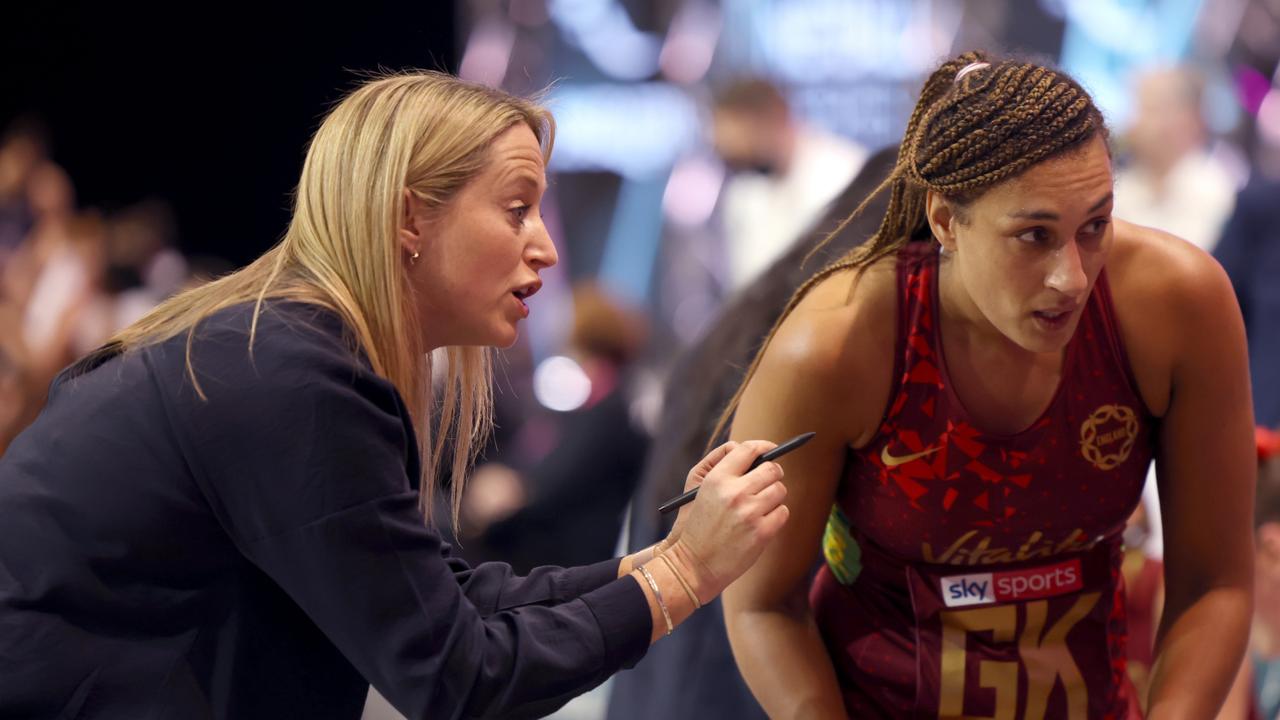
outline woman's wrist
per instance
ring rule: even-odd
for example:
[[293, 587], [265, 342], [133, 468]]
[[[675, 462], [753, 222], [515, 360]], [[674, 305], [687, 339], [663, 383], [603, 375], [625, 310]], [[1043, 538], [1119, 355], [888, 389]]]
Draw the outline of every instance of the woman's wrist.
[[641, 564], [629, 574], [637, 582], [645, 596], [650, 609], [653, 631], [651, 637], [651, 643], [671, 633], [670, 629], [676, 628], [697, 609], [692, 597], [685, 591], [677, 572], [669, 561], [654, 560], [647, 564]]
[[689, 595], [696, 606], [700, 607], [715, 599], [724, 589], [723, 585], [708, 571], [704, 563], [683, 542], [676, 540], [663, 553], [664, 564], [668, 564], [673, 575], [677, 576], [679, 582]]
[[656, 555], [663, 551], [663, 540], [655, 544], [630, 555], [624, 556], [620, 562], [618, 570], [618, 577], [620, 578], [630, 573], [641, 565], [645, 564], [655, 559]]
[[688, 581], [684, 578], [683, 574], [679, 571], [674, 562], [669, 556], [660, 553], [655, 557], [664, 563], [672, 572], [696, 610], [702, 608], [702, 603]]

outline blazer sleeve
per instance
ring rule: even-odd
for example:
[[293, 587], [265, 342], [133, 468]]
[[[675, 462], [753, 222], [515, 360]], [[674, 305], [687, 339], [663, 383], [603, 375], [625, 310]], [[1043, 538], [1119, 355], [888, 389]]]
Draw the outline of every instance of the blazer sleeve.
[[185, 375], [164, 388], [167, 408], [197, 483], [230, 537], [245, 556], [278, 583], [377, 690], [409, 718], [536, 717], [547, 713], [644, 656], [652, 629], [648, 605], [638, 585], [630, 577], [616, 578], [617, 559], [578, 569], [542, 568], [521, 579], [500, 563], [467, 567], [424, 522], [408, 479], [419, 468], [409, 413], [393, 385], [369, 370], [334, 334], [311, 326], [261, 322], [250, 353], [247, 334], [213, 332], [196, 342], [191, 358], [207, 400], [198, 397]]

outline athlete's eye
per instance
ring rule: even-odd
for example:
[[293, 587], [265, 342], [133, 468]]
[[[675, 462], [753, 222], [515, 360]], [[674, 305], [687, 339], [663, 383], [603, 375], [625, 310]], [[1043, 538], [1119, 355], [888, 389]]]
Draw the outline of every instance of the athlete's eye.
[[1086, 237], [1091, 238], [1098, 237], [1104, 234], [1107, 227], [1110, 222], [1109, 218], [1098, 218], [1085, 225], [1082, 229], [1082, 234]]
[[1043, 245], [1049, 243], [1050, 237], [1048, 231], [1040, 227], [1027, 229], [1015, 237], [1020, 241], [1032, 245]]

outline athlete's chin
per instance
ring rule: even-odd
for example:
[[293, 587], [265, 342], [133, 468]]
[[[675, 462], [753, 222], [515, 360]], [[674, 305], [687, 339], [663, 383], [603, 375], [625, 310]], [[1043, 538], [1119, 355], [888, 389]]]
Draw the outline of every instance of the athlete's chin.
[[1046, 324], [1038, 318], [1032, 318], [1020, 328], [1016, 336], [1012, 338], [1015, 342], [1029, 352], [1038, 353], [1049, 353], [1060, 352], [1066, 348], [1074, 334], [1078, 324], [1077, 319], [1073, 318], [1068, 322], [1060, 324]]

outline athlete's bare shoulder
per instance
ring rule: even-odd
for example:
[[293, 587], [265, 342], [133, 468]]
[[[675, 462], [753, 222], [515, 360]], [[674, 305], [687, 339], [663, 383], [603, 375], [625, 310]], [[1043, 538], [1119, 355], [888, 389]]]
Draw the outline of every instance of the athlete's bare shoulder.
[[1114, 243], [1106, 266], [1112, 283], [1121, 292], [1150, 293], [1161, 294], [1190, 292], [1221, 275], [1220, 266], [1209, 254], [1186, 241], [1167, 232], [1115, 219]]
[[1114, 310], [1140, 389], [1150, 408], [1159, 416], [1168, 405], [1170, 383], [1180, 353], [1195, 347], [1196, 327], [1230, 320], [1239, 314], [1229, 280], [1218, 262], [1205, 251], [1169, 233], [1116, 219], [1113, 243], [1106, 266], [1114, 300]]
[[838, 271], [816, 283], [781, 324], [766, 350], [757, 373], [762, 381], [785, 384], [800, 398], [806, 398], [812, 412], [841, 427], [854, 446], [869, 439], [878, 425], [890, 389], [896, 333], [897, 292], [895, 256], [889, 256], [861, 269], [850, 268]]

